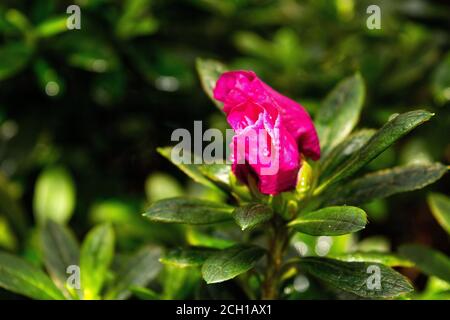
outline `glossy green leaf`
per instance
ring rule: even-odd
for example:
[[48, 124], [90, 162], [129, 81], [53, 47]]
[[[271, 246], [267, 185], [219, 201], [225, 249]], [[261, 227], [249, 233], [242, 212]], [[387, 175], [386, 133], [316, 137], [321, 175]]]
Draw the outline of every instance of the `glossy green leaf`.
[[144, 214], [144, 216], [155, 222], [192, 224], [206, 224], [217, 223], [227, 221], [232, 219], [232, 215], [233, 207], [224, 204], [208, 201], [186, 198], [171, 198], [169, 199], [164, 199], [152, 204], [148, 210]]
[[79, 266], [79, 246], [73, 234], [65, 227], [50, 220], [48, 220], [41, 232], [41, 242], [44, 258], [45, 265], [54, 282], [67, 296], [69, 292], [74, 295], [73, 291], [66, 287], [66, 283], [68, 278], [67, 267], [74, 265]]
[[321, 167], [320, 178], [322, 181], [327, 177], [331, 175], [337, 168], [353, 154], [359, 150], [362, 146], [366, 144], [368, 140], [372, 137], [376, 130], [369, 129], [365, 129], [356, 132], [352, 134], [346, 138], [334, 148], [330, 152], [330, 153], [321, 160]]
[[251, 203], [244, 206], [236, 208], [233, 213], [235, 222], [239, 225], [242, 230], [250, 229], [269, 220], [273, 215], [273, 210], [265, 204], [255, 203]]
[[396, 141], [419, 125], [429, 120], [434, 114], [424, 110], [416, 110], [400, 114], [388, 122], [380, 129], [372, 137], [365, 145], [340, 166], [338, 170], [316, 190], [317, 193], [321, 191], [327, 186], [349, 177], [355, 173], [389, 147]]
[[19, 72], [25, 67], [32, 55], [32, 50], [29, 46], [24, 43], [20, 42], [15, 42], [13, 43], [8, 43], [0, 47], [0, 81], [8, 78], [15, 75]]
[[105, 280], [107, 272], [112, 261], [114, 253], [114, 246], [115, 238], [113, 230], [111, 226], [107, 224], [97, 226], [88, 233], [81, 247], [80, 259], [81, 281], [84, 299], [98, 299], [100, 291]]
[[450, 234], [450, 198], [442, 194], [433, 193], [428, 196], [428, 203], [435, 218], [444, 229]]
[[[346, 291], [365, 298], [386, 298], [393, 297], [413, 291], [413, 287], [407, 279], [399, 273], [384, 265], [373, 262], [346, 262], [333, 259], [323, 258], [310, 257], [306, 258], [302, 258], [299, 263], [300, 269], [318, 278], [328, 284], [341, 290]], [[379, 271], [381, 285], [379, 289], [371, 286], [372, 277], [376, 271]]]
[[[157, 151], [163, 156], [170, 161], [175, 165], [182, 171], [196, 182], [215, 190], [220, 191], [220, 189], [210, 180], [204, 175], [200, 169], [200, 165], [192, 163], [190, 164], [180, 163], [176, 163], [172, 162], [172, 147], [165, 147], [163, 148], [157, 148]], [[202, 170], [205, 171], [206, 169]], [[194, 157], [194, 155], [191, 156]]]
[[176, 248], [178, 249], [173, 249], [166, 253], [159, 261], [164, 264], [171, 265], [182, 268], [187, 267], [193, 267], [200, 266], [213, 254], [217, 252], [217, 250], [206, 248]]
[[40, 223], [44, 223], [48, 218], [59, 223], [67, 223], [73, 213], [75, 205], [75, 186], [72, 178], [69, 172], [64, 167], [52, 167], [43, 171], [39, 176], [36, 183], [33, 204], [34, 211], [36, 218]]
[[131, 257], [119, 271], [112, 288], [106, 293], [105, 298], [108, 299], [123, 300], [128, 298], [131, 294], [130, 288], [135, 287], [144, 287], [157, 276], [161, 269], [161, 264], [158, 262], [161, 254], [161, 249], [154, 247], [144, 247]]
[[332, 191], [326, 198], [325, 204], [330, 205], [357, 205], [369, 202], [374, 199], [387, 197], [398, 193], [416, 190], [433, 183], [442, 177], [448, 171], [447, 167], [439, 163], [432, 164], [414, 164], [383, 170], [368, 174], [360, 178], [354, 180]]
[[297, 231], [311, 235], [326, 235], [333, 236], [346, 234], [359, 231], [363, 229], [367, 223], [366, 213], [360, 208], [348, 206], [328, 207], [304, 214], [301, 215], [290, 223], [288, 225]]
[[208, 284], [222, 282], [233, 278], [253, 268], [256, 263], [264, 254], [265, 250], [256, 246], [240, 245], [223, 250], [209, 257], [204, 263], [202, 267], [202, 275], [204, 279]]
[[374, 252], [360, 252], [344, 253], [337, 255], [333, 255], [329, 257], [342, 261], [351, 262], [373, 262], [382, 264], [391, 267], [410, 267], [414, 265], [412, 262], [395, 254], [390, 253], [380, 252], [372, 251]]
[[417, 268], [421, 270], [425, 273], [431, 276], [435, 276], [441, 279], [450, 283], [450, 258], [444, 254], [440, 252], [433, 249], [428, 248], [422, 245], [410, 244], [412, 245], [402, 245], [399, 249], [399, 253], [406, 258], [414, 262]]
[[63, 294], [59, 291], [49, 277], [36, 267], [30, 264], [26, 261], [10, 254], [0, 252], [0, 287], [5, 289], [25, 296], [33, 299], [52, 300], [63, 300], [64, 298]]
[[325, 99], [314, 121], [320, 140], [322, 154], [325, 155], [334, 147], [344, 139], [353, 129], [357, 124], [364, 100], [365, 94], [365, 87], [362, 77], [358, 74], [341, 81]]
[[223, 107], [222, 103], [214, 99], [213, 94], [213, 90], [215, 86], [218, 79], [223, 72], [228, 71], [225, 65], [217, 61], [209, 59], [202, 59], [198, 58], [196, 62], [196, 66], [200, 79], [203, 89], [209, 97], [221, 111]]

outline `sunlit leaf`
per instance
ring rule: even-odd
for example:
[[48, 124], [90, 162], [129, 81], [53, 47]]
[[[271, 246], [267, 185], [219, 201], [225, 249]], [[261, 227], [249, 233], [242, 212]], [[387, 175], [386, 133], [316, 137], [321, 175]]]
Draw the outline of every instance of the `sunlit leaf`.
[[67, 16], [59, 16], [57, 17], [53, 17], [46, 20], [41, 23], [36, 27], [35, 31], [38, 36], [44, 38], [51, 37], [64, 32], [68, 31], [67, 24]]
[[75, 186], [72, 178], [69, 172], [64, 167], [50, 167], [40, 174], [36, 183], [33, 204], [35, 216], [40, 223], [44, 223], [47, 219], [51, 219], [56, 222], [61, 223], [67, 223], [73, 213], [75, 205]]
[[391, 267], [410, 267], [415, 264], [410, 261], [395, 254], [389, 253], [378, 252], [372, 251], [374, 252], [359, 252], [345, 253], [337, 255], [332, 255], [329, 257], [339, 260], [349, 262], [373, 262], [382, 264]]
[[449, 235], [450, 233], [450, 198], [442, 194], [433, 193], [428, 196], [428, 203], [434, 216], [441, 226], [446, 230]]
[[81, 246], [80, 261], [81, 279], [81, 283], [84, 299], [98, 299], [100, 291], [105, 280], [107, 272], [112, 261], [114, 253], [114, 246], [115, 238], [113, 230], [110, 225], [104, 224], [106, 225], [100, 225], [91, 230], [87, 235]]

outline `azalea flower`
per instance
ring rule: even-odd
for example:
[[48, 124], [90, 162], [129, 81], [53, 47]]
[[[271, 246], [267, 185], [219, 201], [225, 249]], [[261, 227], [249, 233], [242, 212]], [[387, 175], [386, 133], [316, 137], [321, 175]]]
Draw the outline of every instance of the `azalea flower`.
[[232, 154], [232, 170], [239, 180], [247, 184], [249, 175], [254, 175], [258, 184], [258, 188], [261, 193], [274, 195], [284, 191], [294, 190], [297, 180], [297, 174], [302, 165], [303, 157], [307, 157], [317, 161], [320, 157], [320, 148], [317, 134], [312, 121], [306, 110], [298, 103], [280, 94], [262, 81], [251, 71], [232, 71], [223, 73], [218, 80], [214, 89], [214, 98], [224, 103], [223, 111], [226, 113], [228, 122], [235, 132], [231, 146]]

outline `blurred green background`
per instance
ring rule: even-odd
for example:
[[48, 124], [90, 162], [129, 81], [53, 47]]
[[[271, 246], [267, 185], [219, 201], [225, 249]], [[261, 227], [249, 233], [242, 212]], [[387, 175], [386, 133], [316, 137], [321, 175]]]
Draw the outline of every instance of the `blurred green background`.
[[[383, 154], [369, 166], [368, 171], [406, 163], [430, 161], [450, 162], [450, 6], [447, 1], [305, 0], [79, 0], [66, 1], [46, 0], [2, 0], [0, 6], [0, 248], [20, 254], [40, 265], [40, 251], [34, 240], [37, 225], [48, 216], [60, 223], [69, 223], [80, 239], [97, 222], [113, 222], [117, 233], [118, 251], [126, 254], [145, 244], [166, 245], [205, 243], [210, 240], [196, 230], [170, 226], [155, 226], [139, 216], [148, 203], [162, 198], [188, 193], [211, 199], [221, 199], [222, 195], [194, 184], [156, 152], [156, 147], [169, 144], [172, 131], [177, 128], [193, 128], [193, 120], [204, 120], [204, 126], [226, 128], [225, 120], [202, 91], [195, 70], [195, 58], [216, 58], [234, 69], [252, 69], [268, 84], [297, 100], [313, 114], [326, 93], [340, 80], [359, 70], [366, 82], [367, 97], [360, 126], [378, 128], [393, 114], [423, 107], [437, 114], [432, 120]], [[426, 202], [427, 192], [434, 191], [450, 194], [448, 175], [434, 185], [424, 190], [373, 202], [366, 207], [371, 223], [359, 238], [380, 237], [393, 248], [404, 242], [420, 242], [449, 253], [450, 247], [447, 235], [433, 219]], [[81, 7], [81, 30], [66, 30], [66, 7], [75, 3]], [[381, 30], [368, 30], [366, 8], [373, 3], [381, 7]], [[424, 281], [411, 270], [409, 275], [420, 287]], [[166, 297], [184, 297], [171, 294], [170, 287]]]

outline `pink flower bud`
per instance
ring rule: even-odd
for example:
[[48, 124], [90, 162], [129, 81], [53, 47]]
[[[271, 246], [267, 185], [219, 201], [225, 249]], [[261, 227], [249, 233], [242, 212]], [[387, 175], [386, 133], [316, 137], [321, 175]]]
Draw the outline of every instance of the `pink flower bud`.
[[250, 174], [257, 178], [259, 191], [264, 194], [276, 194], [296, 188], [297, 174], [302, 162], [302, 155], [317, 161], [320, 157], [320, 147], [316, 131], [309, 115], [301, 105], [277, 92], [259, 79], [253, 71], [233, 71], [223, 73], [217, 82], [214, 91], [214, 97], [223, 103], [228, 122], [236, 133], [231, 144], [233, 165], [232, 170], [241, 181], [246, 182]]

